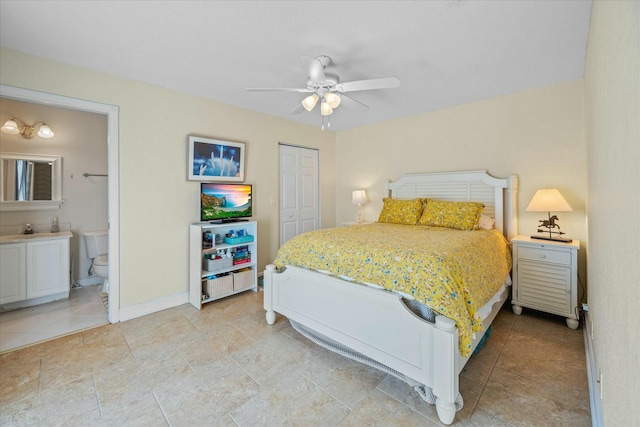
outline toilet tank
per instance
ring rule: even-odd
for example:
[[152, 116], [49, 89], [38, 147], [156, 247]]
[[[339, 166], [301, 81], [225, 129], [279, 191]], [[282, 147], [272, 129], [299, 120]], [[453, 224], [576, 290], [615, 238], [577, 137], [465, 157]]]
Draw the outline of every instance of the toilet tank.
[[88, 257], [93, 259], [100, 255], [108, 254], [108, 230], [98, 230], [96, 231], [87, 231], [83, 232], [84, 239]]

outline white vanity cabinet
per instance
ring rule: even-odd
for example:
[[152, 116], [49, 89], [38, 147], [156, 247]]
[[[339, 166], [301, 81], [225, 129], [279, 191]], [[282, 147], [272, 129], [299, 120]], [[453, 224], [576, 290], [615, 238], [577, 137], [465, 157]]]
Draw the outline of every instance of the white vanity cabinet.
[[27, 236], [6, 236], [1, 239], [0, 250], [0, 304], [6, 304], [29, 300], [38, 303], [46, 302], [57, 299], [68, 298], [70, 289], [70, 244], [71, 232], [66, 231], [58, 233], [46, 233]]
[[27, 299], [26, 298], [26, 244], [22, 243], [9, 243], [0, 245], [0, 304], [6, 304]]
[[37, 298], [54, 294], [66, 292], [68, 297], [70, 286], [69, 257], [69, 239], [55, 239], [57, 240], [34, 241], [26, 243], [26, 254], [27, 276], [26, 287], [27, 299]]

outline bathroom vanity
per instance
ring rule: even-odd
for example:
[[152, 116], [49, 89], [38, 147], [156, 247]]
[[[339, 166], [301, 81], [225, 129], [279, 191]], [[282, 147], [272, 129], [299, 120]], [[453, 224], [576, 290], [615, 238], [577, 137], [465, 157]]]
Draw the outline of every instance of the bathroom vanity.
[[69, 230], [55, 233], [20, 234], [0, 237], [0, 310], [5, 310], [39, 304], [69, 297], [70, 285], [70, 239], [73, 235]]

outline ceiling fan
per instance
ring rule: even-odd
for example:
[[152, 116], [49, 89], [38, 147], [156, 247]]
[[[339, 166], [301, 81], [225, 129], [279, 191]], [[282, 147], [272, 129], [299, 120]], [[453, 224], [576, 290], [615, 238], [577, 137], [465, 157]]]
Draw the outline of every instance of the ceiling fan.
[[246, 91], [282, 91], [289, 92], [310, 93], [291, 112], [291, 114], [298, 114], [305, 110], [312, 111], [320, 100], [320, 111], [323, 118], [323, 130], [324, 128], [324, 116], [330, 116], [339, 105], [344, 105], [362, 111], [368, 110], [368, 106], [345, 94], [349, 92], [392, 88], [400, 86], [400, 80], [396, 77], [390, 77], [344, 82], [340, 82], [339, 76], [325, 71], [326, 67], [332, 63], [332, 59], [324, 54], [313, 58], [304, 56], [300, 60], [301, 64], [307, 71], [306, 87], [300, 88], [247, 88]]

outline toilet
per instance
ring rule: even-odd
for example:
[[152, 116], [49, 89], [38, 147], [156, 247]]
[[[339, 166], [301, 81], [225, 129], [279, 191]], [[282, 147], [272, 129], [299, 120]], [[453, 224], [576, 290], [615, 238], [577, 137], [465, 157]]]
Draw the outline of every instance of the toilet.
[[108, 285], [108, 230], [98, 230], [96, 231], [87, 231], [83, 233], [86, 248], [88, 257], [92, 259], [92, 264], [91, 271], [96, 275], [104, 278], [102, 293], [108, 293], [109, 288]]

